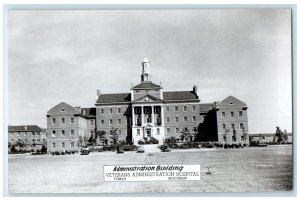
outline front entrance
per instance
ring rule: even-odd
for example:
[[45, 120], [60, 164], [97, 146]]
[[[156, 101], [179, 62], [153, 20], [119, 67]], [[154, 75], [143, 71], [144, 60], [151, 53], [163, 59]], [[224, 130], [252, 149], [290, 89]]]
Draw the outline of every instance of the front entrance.
[[151, 137], [151, 129], [146, 129], [146, 137], [149, 138]]

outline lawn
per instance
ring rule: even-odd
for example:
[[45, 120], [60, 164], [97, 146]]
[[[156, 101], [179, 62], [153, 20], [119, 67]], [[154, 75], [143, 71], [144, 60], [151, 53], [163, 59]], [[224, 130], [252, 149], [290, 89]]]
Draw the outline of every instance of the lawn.
[[[263, 148], [229, 149], [205, 149], [174, 151], [166, 153], [144, 153], [126, 152], [123, 154], [118, 154], [110, 152], [95, 152], [88, 155], [63, 155], [59, 156], [45, 155], [9, 155], [8, 160], [8, 188], [10, 193], [103, 193], [162, 192], [259, 192], [282, 191], [288, 191], [292, 190], [292, 145], [286, 145], [284, 146], [270, 146]], [[145, 182], [104, 182], [103, 173], [103, 165], [133, 165], [136, 164], [161, 164], [165, 165], [180, 164], [201, 164], [201, 181], [167, 181]], [[205, 167], [210, 167], [211, 174], [206, 174], [207, 168]]]

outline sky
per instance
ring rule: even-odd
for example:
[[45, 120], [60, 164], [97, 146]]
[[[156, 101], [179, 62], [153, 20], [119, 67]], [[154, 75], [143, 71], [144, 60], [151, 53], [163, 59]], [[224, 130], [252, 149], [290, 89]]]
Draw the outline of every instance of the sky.
[[141, 63], [146, 55], [151, 65], [152, 81], [158, 85], [161, 81], [164, 91], [192, 90], [194, 84], [198, 85], [198, 93], [201, 103], [220, 101], [231, 95], [247, 103], [248, 109], [249, 133], [275, 132], [277, 125], [291, 133], [292, 129], [291, 62], [291, 15], [288, 9], [216, 9], [200, 10], [64, 10], [21, 10], [9, 11], [8, 20], [8, 123], [12, 125], [25, 125], [33, 124], [46, 128], [46, 112], [60, 102], [65, 102], [73, 106], [94, 107], [97, 88], [103, 93], [130, 93], [131, 83], [139, 84], [142, 67]]

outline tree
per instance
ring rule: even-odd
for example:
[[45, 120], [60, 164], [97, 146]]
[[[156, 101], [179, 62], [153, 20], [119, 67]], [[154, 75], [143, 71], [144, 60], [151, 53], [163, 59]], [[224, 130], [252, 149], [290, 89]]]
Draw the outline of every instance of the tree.
[[248, 134], [245, 128], [243, 126], [242, 131], [245, 143], [247, 143], [247, 140]]
[[289, 141], [288, 140], [288, 137], [287, 132], [288, 131], [284, 130], [283, 135], [284, 136], [282, 136], [285, 142]]
[[191, 133], [188, 128], [183, 128], [183, 130], [181, 132], [181, 136], [180, 136], [182, 141], [186, 141], [187, 140], [190, 135], [191, 137]]
[[227, 137], [230, 132], [230, 130], [228, 129], [226, 129], [224, 134], [223, 135], [223, 141], [226, 142], [227, 142]]
[[89, 143], [92, 144], [94, 140], [93, 141], [94, 137], [92, 133], [88, 140]]
[[196, 141], [198, 133], [198, 131], [197, 127], [195, 127], [192, 132], [193, 137], [194, 141]]
[[81, 135], [80, 134], [78, 144], [81, 148], [83, 140], [83, 139]]
[[233, 134], [232, 138], [233, 142], [236, 142], [237, 138], [236, 134], [236, 130], [234, 128], [233, 130]]
[[94, 140], [93, 141], [95, 145], [97, 142], [98, 137], [99, 139], [102, 143], [103, 145], [104, 140], [108, 139], [107, 138], [107, 134], [105, 130], [98, 130], [100, 131], [96, 131]]
[[117, 144], [119, 136], [118, 137], [118, 132], [116, 132], [120, 129], [114, 128], [112, 127], [110, 131], [110, 136], [109, 136], [111, 140], [112, 140], [114, 145]]
[[278, 125], [276, 128], [276, 131], [273, 141], [276, 141], [276, 138], [278, 143], [279, 141], [279, 143], [283, 141], [284, 141], [283, 134], [283, 133]]

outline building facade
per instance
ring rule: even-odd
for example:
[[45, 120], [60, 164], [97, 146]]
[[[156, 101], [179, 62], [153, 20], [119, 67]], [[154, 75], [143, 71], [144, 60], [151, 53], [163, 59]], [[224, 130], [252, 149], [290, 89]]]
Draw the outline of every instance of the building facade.
[[178, 141], [192, 140], [205, 141], [211, 141], [223, 143], [247, 143], [248, 124], [247, 113], [247, 105], [231, 95], [219, 103], [201, 103], [197, 91], [197, 85], [192, 86], [190, 91], [165, 91], [161, 84], [156, 84], [151, 81], [151, 68], [150, 63], [146, 57], [142, 63], [142, 70], [140, 83], [130, 88], [127, 93], [102, 94], [98, 88], [95, 108], [85, 108], [73, 107], [65, 103], [61, 103], [49, 110], [47, 114], [47, 127], [48, 151], [71, 149], [78, 149], [82, 144], [82, 139], [87, 139], [96, 132], [106, 133], [106, 144], [114, 143], [110, 137], [114, 132], [117, 136], [117, 140], [135, 144], [142, 144], [153, 140], [162, 145], [167, 138], [172, 138]]
[[50, 109], [47, 113], [47, 152], [78, 150], [80, 146], [85, 146], [88, 139], [95, 131], [95, 108], [88, 108], [72, 107], [66, 103], [62, 102]]
[[31, 150], [38, 151], [36, 150], [41, 150], [43, 144], [46, 144], [46, 130], [36, 125], [22, 125], [20, 126], [8, 126], [8, 146], [10, 147], [15, 146], [17, 150], [18, 149]]

